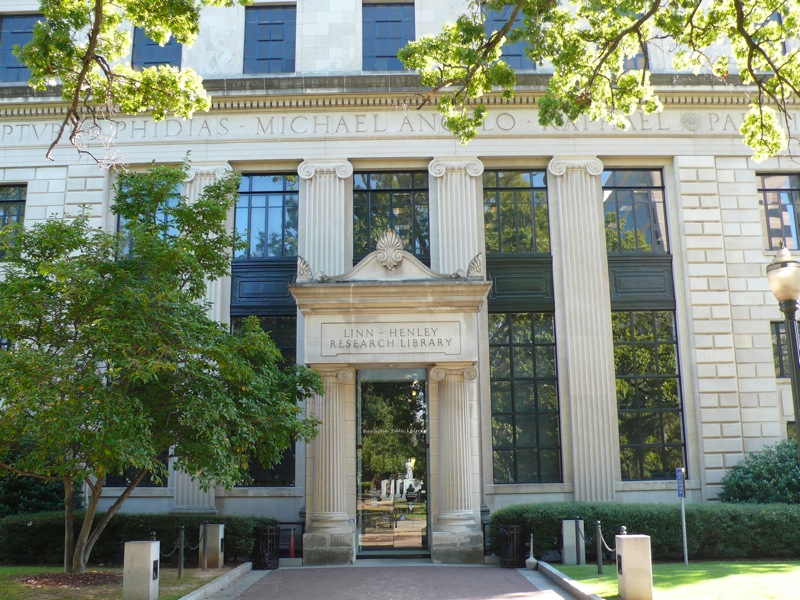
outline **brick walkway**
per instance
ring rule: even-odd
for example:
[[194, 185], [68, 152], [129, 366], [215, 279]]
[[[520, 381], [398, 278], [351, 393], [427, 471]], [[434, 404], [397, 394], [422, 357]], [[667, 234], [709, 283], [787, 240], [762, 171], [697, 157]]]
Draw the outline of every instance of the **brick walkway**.
[[554, 586], [539, 573], [491, 566], [445, 566], [426, 564], [410, 566], [384, 566], [389, 561], [366, 561], [377, 566], [363, 566], [364, 561], [359, 561], [355, 566], [318, 568], [306, 567], [254, 572], [236, 585], [214, 596], [214, 600], [278, 600], [282, 599], [301, 600], [570, 600], [574, 598]]

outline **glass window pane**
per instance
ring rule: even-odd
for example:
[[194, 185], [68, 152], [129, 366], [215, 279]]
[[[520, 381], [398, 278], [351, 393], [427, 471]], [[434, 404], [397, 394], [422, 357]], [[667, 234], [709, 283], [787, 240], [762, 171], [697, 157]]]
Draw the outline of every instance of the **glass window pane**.
[[257, 259], [294, 257], [297, 253], [298, 193], [296, 189], [296, 174], [244, 174], [239, 191], [239, 199], [235, 216], [235, 230], [241, 234], [246, 230], [249, 240], [249, 254], [237, 252], [235, 258], [239, 259], [250, 258]]
[[485, 171], [484, 176], [484, 210], [487, 254], [518, 254], [549, 255], [550, 251], [547, 199], [544, 174], [540, 172], [520, 171]]
[[669, 252], [667, 242], [663, 184], [660, 170], [610, 170], [604, 172], [602, 178], [607, 251], [613, 254], [665, 254]]
[[507, 413], [512, 411], [511, 381], [492, 381], [491, 386], [491, 395], [492, 409], [493, 413]]

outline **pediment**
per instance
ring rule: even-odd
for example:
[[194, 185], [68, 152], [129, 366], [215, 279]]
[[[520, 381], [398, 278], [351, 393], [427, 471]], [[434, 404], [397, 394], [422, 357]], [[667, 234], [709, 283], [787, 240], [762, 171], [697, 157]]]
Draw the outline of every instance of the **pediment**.
[[459, 270], [454, 273], [448, 274], [434, 272], [413, 255], [402, 248], [402, 240], [394, 230], [387, 229], [380, 237], [376, 245], [376, 250], [365, 257], [348, 272], [338, 275], [331, 275], [320, 272], [313, 274], [312, 266], [301, 257], [298, 257], [297, 283], [342, 283], [396, 281], [417, 282], [451, 280], [483, 280], [482, 260], [480, 254], [473, 258], [464, 270]]

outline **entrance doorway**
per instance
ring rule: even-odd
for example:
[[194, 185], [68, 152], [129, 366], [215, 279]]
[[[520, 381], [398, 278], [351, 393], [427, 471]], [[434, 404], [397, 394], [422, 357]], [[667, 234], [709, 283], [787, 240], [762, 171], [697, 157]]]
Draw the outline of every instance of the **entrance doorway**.
[[357, 503], [358, 553], [362, 555], [429, 555], [428, 538], [429, 522], [428, 499], [428, 423], [425, 370], [376, 370], [359, 370], [357, 406]]

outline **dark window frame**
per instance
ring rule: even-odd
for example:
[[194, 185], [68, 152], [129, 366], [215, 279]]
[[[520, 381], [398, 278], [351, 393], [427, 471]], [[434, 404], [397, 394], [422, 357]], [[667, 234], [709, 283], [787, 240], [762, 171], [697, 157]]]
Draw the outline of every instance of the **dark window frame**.
[[[757, 173], [758, 193], [761, 198], [760, 202], [763, 206], [766, 220], [767, 249], [775, 251], [780, 250], [782, 244], [791, 251], [800, 250], [800, 184], [800, 174], [794, 173]], [[784, 179], [785, 183], [781, 185], [775, 185], [775, 179]], [[776, 219], [780, 227], [771, 227], [772, 219]], [[779, 210], [774, 216], [770, 213], [775, 211], [775, 206]]]
[[246, 75], [253, 74], [295, 73], [296, 68], [296, 5], [292, 4], [252, 6], [245, 9], [245, 25], [243, 71]]
[[[563, 481], [562, 445], [557, 365], [555, 320], [553, 312], [489, 312], [489, 346], [490, 352], [493, 482], [497, 485], [559, 483]], [[529, 339], [524, 331], [518, 333], [513, 326], [514, 320], [528, 316], [530, 321]], [[496, 321], [506, 320], [507, 336], [503, 341], [493, 337]], [[537, 317], [549, 320], [549, 328], [541, 340], [536, 328]], [[545, 374], [540, 372], [538, 363], [547, 359], [547, 352], [552, 358], [552, 372]], [[549, 387], [556, 407], [542, 408], [542, 398]], [[525, 409], [525, 390], [534, 395], [534, 410]], [[554, 462], [548, 471], [542, 468], [548, 454]], [[501, 468], [503, 463], [511, 466], [506, 478], [502, 476]], [[555, 431], [545, 426], [549, 424], [555, 423]], [[522, 464], [526, 457], [535, 463]], [[555, 443], [547, 443], [548, 436], [555, 439]], [[508, 368], [503, 367], [504, 357]], [[548, 333], [553, 339], [545, 339]]]
[[[675, 469], [687, 465], [685, 418], [677, 334], [676, 316], [674, 310], [618, 310], [612, 312], [615, 375], [617, 383], [617, 404], [620, 432], [621, 477], [623, 481], [639, 481], [668, 480], [674, 478]], [[634, 426], [629, 428], [644, 438], [644, 423], [649, 419], [657, 421], [656, 431], [658, 441], [641, 441], [626, 443], [622, 429], [628, 419]], [[665, 421], [667, 414], [677, 418], [678, 430], [678, 440], [668, 437], [668, 425]], [[671, 334], [662, 337], [657, 319], [659, 315], [669, 315]], [[648, 470], [646, 463], [653, 450], [657, 453], [661, 468]], [[665, 390], [669, 389], [668, 382], [674, 382], [675, 404], [671, 405], [665, 401]], [[624, 339], [618, 338], [617, 333], [620, 329], [613, 321], [622, 321], [621, 315], [627, 316]], [[642, 322], [649, 319], [649, 339], [641, 339]], [[675, 449], [680, 450], [680, 460], [676, 462], [669, 452]], [[662, 367], [670, 365], [668, 360], [674, 360], [674, 372], [668, 372]], [[663, 361], [659, 349], [671, 347], [671, 354], [664, 353]], [[625, 347], [630, 349], [628, 358], [622, 353]], [[624, 396], [625, 402], [621, 401], [626, 390], [632, 394]], [[626, 465], [626, 454], [630, 464]]]
[[172, 66], [180, 68], [182, 57], [182, 44], [178, 43], [172, 36], [166, 44], [162, 46], [150, 39], [142, 28], [134, 28], [132, 45], [131, 66], [135, 69], [140, 69], [157, 66], [164, 65]]
[[[248, 482], [235, 484], [235, 488], [275, 488], [280, 487], [287, 488], [296, 486], [296, 442], [292, 441], [291, 445], [284, 453], [283, 459], [271, 468], [265, 468], [254, 456], [248, 470], [252, 479]], [[258, 317], [261, 322], [262, 329], [268, 332], [283, 356], [283, 367], [296, 363], [296, 347], [297, 319], [296, 315], [263, 315]], [[236, 331], [243, 317], [233, 317], [231, 324], [232, 331]]]
[[[486, 231], [486, 249], [487, 257], [512, 256], [551, 256], [548, 197], [546, 171], [542, 169], [487, 169], [483, 175], [483, 193], [484, 227]], [[531, 229], [531, 250], [520, 250], [522, 228], [529, 225]], [[517, 186], [502, 185], [506, 175], [518, 175], [529, 180], [529, 184]], [[510, 194], [513, 199], [512, 216], [504, 207], [503, 197]], [[490, 247], [490, 233], [497, 232], [497, 247]], [[528, 208], [530, 212], [530, 222], [521, 223]], [[513, 219], [512, 228], [506, 228], [506, 221], [510, 215]], [[508, 242], [506, 234], [512, 230], [514, 238], [512, 242]], [[538, 219], [540, 211], [544, 213], [545, 223], [540, 223]], [[524, 194], [530, 194], [530, 201], [524, 202]], [[489, 219], [493, 207], [496, 216]], [[542, 232], [546, 232], [546, 240], [542, 240]], [[544, 210], [536, 210], [542, 206]]]
[[362, 71], [403, 71], [405, 67], [396, 54], [410, 41], [416, 40], [415, 19], [415, 6], [413, 2], [392, 3], [366, 3], [362, 5]]
[[30, 71], [12, 52], [15, 45], [23, 46], [32, 40], [33, 34], [33, 27], [42, 17], [38, 14], [5, 14], [0, 17], [0, 82], [9, 83], [26, 83], [30, 77]]
[[[609, 256], [661, 256], [670, 254], [666, 216], [666, 197], [663, 173], [661, 169], [633, 168], [615, 168], [603, 170], [602, 183], [607, 251]], [[648, 173], [659, 182], [650, 184], [641, 182], [627, 183], [625, 177], [633, 178], [638, 174]], [[633, 248], [625, 249], [626, 244], [623, 232], [632, 233]], [[630, 204], [629, 217], [623, 218], [621, 207], [626, 207]], [[648, 229], [644, 231], [639, 220], [647, 220]], [[631, 203], [619, 201], [629, 196]], [[650, 237], [649, 248], [644, 247], [648, 242], [648, 233]], [[631, 225], [626, 224], [631, 217], [633, 218]], [[660, 201], [653, 198], [660, 195]], [[646, 196], [646, 200], [642, 200], [642, 195]], [[643, 212], [645, 219], [640, 219]], [[616, 181], [618, 177], [623, 181]]]
[[[537, 65], [527, 56], [526, 49], [528, 46], [527, 42], [521, 40], [513, 42], [506, 40], [501, 48], [502, 53], [501, 60], [507, 63], [510, 67], [516, 71], [536, 71]], [[494, 10], [490, 10], [483, 4], [481, 8], [484, 20], [484, 26], [487, 36], [491, 35], [493, 31], [499, 31], [507, 22], [510, 16], [510, 12], [513, 7], [512, 5], [505, 5], [501, 11]], [[512, 26], [512, 31], [516, 28], [521, 27], [523, 14], [520, 10]]]
[[[375, 250], [375, 244], [380, 236], [388, 227], [396, 231], [403, 241], [404, 249], [426, 264], [430, 264], [430, 201], [428, 171], [416, 170], [404, 171], [362, 171], [354, 174], [353, 206], [353, 249], [354, 261], [360, 260]], [[404, 230], [398, 230], [398, 203], [394, 200], [407, 194], [411, 205], [409, 209], [410, 227]], [[375, 186], [383, 176], [392, 177], [394, 182], [401, 178], [408, 178], [408, 185], [388, 186]], [[382, 204], [383, 198], [388, 198], [388, 203]], [[378, 211], [382, 206], [385, 210]]]
[[776, 378], [789, 378], [790, 376], [788, 368], [790, 363], [789, 348], [787, 341], [785, 321], [773, 321], [770, 326], [772, 340], [774, 364], [775, 364]]
[[[282, 259], [296, 258], [298, 251], [299, 176], [295, 173], [248, 173], [242, 175], [237, 204], [234, 210], [234, 230], [248, 243], [245, 250], [237, 249], [234, 254], [234, 262], [263, 260], [272, 261]], [[269, 243], [266, 237], [263, 241], [263, 250], [256, 252], [253, 245], [253, 223], [255, 218], [263, 228], [264, 235], [276, 232], [277, 228], [270, 230], [271, 216], [275, 216], [275, 209], [280, 209], [280, 238], [277, 252], [269, 250], [278, 242]], [[246, 216], [247, 226], [242, 228], [242, 219]], [[270, 188], [269, 179], [276, 185]], [[263, 209], [263, 220], [258, 214]], [[259, 206], [262, 196], [264, 206]]]

